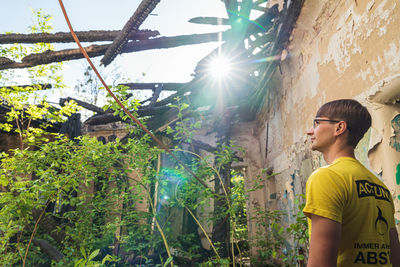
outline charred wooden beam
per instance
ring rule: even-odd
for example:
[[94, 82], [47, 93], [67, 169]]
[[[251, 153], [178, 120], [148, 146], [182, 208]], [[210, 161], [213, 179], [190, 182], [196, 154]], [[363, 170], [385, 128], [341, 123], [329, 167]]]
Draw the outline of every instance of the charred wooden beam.
[[201, 24], [218, 25], [230, 25], [229, 22], [229, 20], [224, 18], [210, 17], [196, 17], [189, 20], [190, 23]]
[[[210, 42], [221, 41], [221, 32], [215, 32], [217, 33], [212, 33], [188, 35], [169, 37], [163, 37], [128, 43], [121, 53], [126, 53], [154, 49], [168, 48]], [[79, 59], [83, 58], [83, 56], [79, 49], [64, 49], [66, 50], [54, 51], [48, 51], [36, 54], [31, 54], [23, 58], [21, 62], [16, 62], [6, 58], [7, 62], [0, 61], [0, 70], [9, 69], [26, 68], [38, 65], [47, 64], [69, 60]], [[90, 57], [102, 56], [110, 45], [92, 45], [84, 48]]]
[[60, 106], [64, 106], [65, 102], [74, 101], [80, 106], [84, 108], [97, 113], [102, 114], [106, 113], [103, 109], [92, 104], [74, 98], [68, 97], [66, 98], [60, 98], [59, 102]]
[[[275, 35], [273, 39], [275, 40], [264, 53], [263, 56], [266, 57], [280, 55], [285, 48], [289, 43], [290, 36], [294, 28], [299, 15], [304, 3], [304, 0], [291, 2], [290, 6], [286, 4], [284, 8], [280, 13], [276, 4], [266, 12], [263, 17], [267, 22], [272, 18], [274, 24], [276, 24], [276, 30], [272, 32]], [[265, 101], [264, 100], [267, 95], [268, 85], [273, 78], [276, 68], [278, 65], [279, 61], [274, 60], [267, 63], [256, 87], [256, 89], [247, 102], [242, 104], [242, 109], [247, 112], [241, 112], [243, 119], [250, 120], [254, 119]], [[280, 15], [275, 18], [272, 17], [278, 13]], [[261, 16], [259, 21], [262, 21]]]
[[[0, 64], [0, 70], [9, 69], [27, 68], [39, 65], [47, 64], [69, 60], [78, 59], [84, 58], [79, 49], [67, 49], [59, 51], [51, 51], [49, 50], [45, 52], [36, 54], [31, 54], [23, 58], [22, 62], [18, 62], [12, 61], [7, 64]], [[86, 52], [92, 57], [100, 56], [105, 52], [106, 48], [104, 45], [92, 45], [85, 48]]]
[[53, 246], [48, 242], [45, 240], [37, 239], [33, 239], [33, 243], [38, 246], [40, 247], [41, 251], [47, 255], [48, 255], [51, 260], [60, 261], [63, 257], [64, 259], [64, 255], [60, 252]]
[[27, 89], [31, 88], [35, 90], [45, 90], [53, 88], [51, 84], [35, 84], [33, 85], [20, 85], [4, 86], [0, 86], [0, 88], [4, 88], [8, 89], [13, 90], [16, 88], [20, 88]]
[[181, 88], [180, 90], [173, 94], [155, 103], [155, 106], [162, 106], [175, 102], [175, 100], [177, 97], [181, 97], [186, 93], [190, 91], [191, 92], [196, 91], [203, 86], [204, 86], [204, 79], [194, 78], [194, 79]]
[[197, 140], [193, 139], [192, 141], [192, 145], [196, 148], [204, 150], [212, 153], [216, 151], [217, 151], [217, 147], [214, 147], [206, 143], [199, 140]]
[[178, 91], [182, 88], [189, 84], [187, 83], [120, 83], [122, 84], [118, 84], [118, 86], [120, 85], [129, 87], [128, 91], [129, 90], [153, 90], [153, 91], [157, 88], [161, 86], [163, 91]]
[[118, 116], [113, 115], [113, 113], [107, 113], [103, 114], [95, 115], [91, 117], [84, 122], [84, 125], [101, 125], [119, 121], [122, 121], [122, 118]]
[[[74, 41], [70, 32], [59, 32], [54, 34], [48, 33], [44, 33], [22, 34], [17, 33], [5, 34], [0, 34], [0, 44], [25, 43], [37, 43], [41, 42], [46, 43], [69, 43]], [[118, 30], [108, 31], [104, 31], [94, 30], [92, 31], [77, 31], [76, 34], [81, 42], [111, 41], [112, 41], [122, 32]], [[146, 30], [138, 30], [131, 32], [127, 35], [128, 40], [143, 40], [160, 35], [158, 31]]]
[[170, 125], [174, 123], [180, 119], [182, 119], [193, 116], [198, 113], [192, 109], [185, 109], [182, 113], [182, 117], [178, 119], [178, 112], [179, 112], [177, 108], [168, 108], [170, 109], [165, 112], [161, 113], [156, 116], [153, 116], [149, 118], [146, 122], [149, 130], [151, 130], [155, 132], [163, 131], [164, 130]]
[[[159, 114], [148, 119], [147, 124], [149, 129], [155, 131], [153, 132], [161, 131], [165, 130], [168, 125], [172, 124], [178, 120], [178, 108], [171, 108], [165, 112]], [[181, 97], [186, 93], [184, 91], [180, 91], [174, 94], [167, 98], [157, 102], [154, 106], [162, 105], [161, 107], [170, 103], [176, 102], [175, 98], [178, 96]], [[191, 92], [196, 91], [205, 84], [203, 79], [194, 78], [189, 84], [186, 89]], [[192, 109], [184, 109], [182, 118], [189, 117], [196, 113], [196, 111], [192, 111], [198, 107], [197, 105], [191, 105]], [[192, 94], [184, 97], [188, 97], [187, 103], [193, 103]]]
[[248, 35], [259, 32], [265, 32], [269, 30], [270, 28], [274, 26], [274, 22], [278, 19], [280, 14], [278, 6], [278, 4], [276, 4], [271, 7], [265, 10], [265, 12], [255, 20], [250, 23], [248, 27], [248, 31], [247, 34]]
[[[187, 45], [198, 44], [202, 43], [211, 42], [224, 41], [225, 35], [226, 37], [227, 32], [216, 32], [214, 33], [208, 33], [200, 34], [186, 35], [170, 37], [161, 37], [148, 40], [144, 40], [139, 42], [128, 42], [122, 52], [132, 52], [153, 49], [157, 49], [177, 47]], [[153, 40], [157, 40], [156, 42]]]
[[163, 86], [161, 85], [157, 87], [155, 88], [157, 89], [155, 89], [151, 100], [148, 106], [150, 108], [152, 108], [157, 101], [159, 97], [162, 90], [163, 90]]
[[252, 9], [255, 10], [261, 11], [261, 12], [265, 11], [266, 8], [261, 6], [257, 5], [257, 3], [253, 3]]
[[8, 58], [4, 57], [0, 57], [0, 66], [14, 63], [14, 61]]
[[237, 14], [238, 8], [238, 1], [236, 0], [222, 0], [223, 3], [224, 1], [226, 11], [229, 18], [229, 22], [231, 23], [232, 21], [232, 17], [237, 16], [232, 14]]
[[148, 98], [139, 102], [141, 105], [142, 105], [147, 102], [150, 101], [151, 101], [152, 97], [151, 97], [149, 98]]
[[[84, 124], [89, 125], [100, 125], [110, 123], [112, 122], [123, 121], [121, 117], [120, 116], [116, 116], [112, 113], [105, 113], [103, 114], [95, 115], [84, 122]], [[171, 108], [169, 107], [164, 106], [160, 107], [143, 107], [142, 109], [138, 109], [136, 112], [139, 116], [147, 116], [160, 115], [164, 113], [169, 111]], [[128, 119], [126, 122], [129, 121]]]
[[[53, 240], [59, 244], [62, 244], [63, 240], [65, 240], [65, 238], [66, 234], [64, 230], [57, 231], [53, 231], [58, 228], [59, 228], [60, 224], [61, 223], [50, 214], [52, 213], [45, 213], [47, 214], [41, 218], [40, 223], [40, 228], [46, 233], [50, 235]], [[42, 211], [43, 210], [37, 209], [33, 209], [32, 212], [33, 219], [36, 221], [39, 217]]]
[[[178, 92], [173, 94], [164, 99], [161, 100], [155, 103], [155, 106], [162, 106], [175, 102], [175, 98], [180, 97], [185, 93], [184, 91], [180, 91]], [[189, 91], [188, 89], [187, 91]]]
[[179, 119], [177, 117], [178, 111], [175, 107], [175, 109], [171, 109], [164, 113], [159, 115], [160, 116], [154, 116], [148, 119], [147, 121], [148, 129], [153, 131], [155, 132], [159, 131], [163, 131], [169, 125]]
[[82, 136], [82, 132], [81, 115], [80, 113], [76, 113], [69, 115], [67, 121], [64, 122], [61, 127], [59, 131], [60, 134], [63, 134], [67, 136], [70, 140], [75, 140], [76, 142], [76, 138]]
[[128, 21], [123, 28], [121, 32], [114, 40], [112, 44], [105, 53], [103, 58], [101, 59], [101, 63], [105, 66], [109, 65], [116, 56], [121, 53], [124, 47], [128, 41], [128, 36], [130, 32], [138, 30], [139, 27], [148, 16], [152, 12], [156, 6], [161, 0], [143, 0], [133, 15]]
[[299, 16], [305, 0], [301, 0], [299, 1], [295, 1], [293, 2], [289, 5], [285, 5], [285, 9], [281, 12], [280, 19], [281, 27], [279, 31], [279, 35], [277, 36], [277, 40], [275, 43], [275, 50], [282, 50], [288, 45], [290, 36], [296, 24], [297, 20]]

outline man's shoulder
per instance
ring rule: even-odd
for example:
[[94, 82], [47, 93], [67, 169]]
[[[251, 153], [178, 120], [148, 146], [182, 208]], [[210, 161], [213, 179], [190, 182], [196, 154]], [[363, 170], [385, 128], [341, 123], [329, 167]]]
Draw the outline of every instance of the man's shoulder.
[[327, 166], [330, 170], [336, 173], [341, 176], [349, 176], [354, 180], [368, 180], [375, 181], [378, 183], [383, 184], [383, 183], [377, 176], [377, 175], [370, 170], [360, 162], [356, 159], [352, 158], [344, 158], [339, 160], [333, 164], [329, 166]]
[[331, 164], [324, 167], [333, 173], [334, 173], [338, 176], [343, 177], [358, 175], [364, 176], [366, 175], [370, 176], [371, 174], [364, 165], [361, 164], [357, 159], [349, 157], [343, 157], [338, 159], [337, 159]]
[[309, 178], [307, 182], [307, 184], [311, 184], [312, 183], [317, 184], [324, 183], [322, 184], [331, 183], [335, 183], [335, 184], [341, 181], [340, 176], [341, 178], [340, 174], [331, 169], [330, 166], [325, 166], [319, 168], [312, 173]]
[[336, 171], [329, 166], [324, 166], [317, 169], [310, 175], [310, 179], [312, 178], [316, 178], [328, 176], [337, 175]]

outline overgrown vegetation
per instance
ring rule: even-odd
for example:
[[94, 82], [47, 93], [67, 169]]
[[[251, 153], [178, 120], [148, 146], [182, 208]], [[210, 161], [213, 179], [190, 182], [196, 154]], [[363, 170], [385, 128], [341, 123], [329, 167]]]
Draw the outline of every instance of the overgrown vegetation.
[[288, 218], [287, 212], [280, 210], [265, 211], [263, 210], [257, 210], [255, 219], [259, 227], [257, 238], [253, 240], [253, 245], [257, 250], [257, 256], [254, 260], [255, 264], [262, 266], [267, 263], [271, 266], [306, 266], [305, 261], [305, 255], [308, 255], [308, 231], [306, 218], [302, 211], [304, 204], [304, 195], [300, 195], [295, 200], [295, 204], [298, 205], [296, 214], [293, 214], [295, 221], [287, 226], [285, 226], [284, 220]]
[[[104, 144], [86, 136], [74, 140], [55, 134], [45, 139], [39, 137], [51, 135], [42, 129], [50, 126], [43, 122], [36, 129], [31, 122], [40, 118], [46, 122], [69, 113], [49, 110], [48, 103], [33, 107], [23, 103], [24, 97], [15, 102], [7, 102], [12, 108], [7, 114], [9, 121], [21, 122], [14, 124], [6, 124], [9, 130], [19, 133], [21, 146], [2, 154], [0, 176], [1, 194], [0, 229], [2, 234], [0, 260], [8, 266], [21, 263], [28, 266], [46, 265], [63, 266], [86, 266], [82, 264], [141, 265], [173, 264], [181, 266], [196, 262], [201, 266], [229, 265], [235, 263], [241, 266], [244, 258], [249, 256], [248, 251], [246, 200], [243, 177], [240, 173], [232, 173], [232, 188], [223, 187], [223, 195], [217, 194], [210, 189], [206, 189], [153, 145], [149, 137], [134, 129], [134, 137], [122, 143], [118, 140]], [[291, 247], [285, 241], [283, 228], [280, 224], [283, 212], [259, 212], [258, 222], [267, 232], [266, 237], [260, 233], [260, 239], [256, 240], [261, 262], [274, 258], [281, 257], [286, 265], [293, 266], [302, 258], [296, 252], [297, 247], [283, 254], [281, 249]], [[221, 179], [221, 169], [236, 160], [235, 153], [238, 149], [233, 144], [224, 145], [210, 157], [202, 157], [190, 150], [184, 150], [176, 146], [173, 151], [194, 170], [197, 176], [208, 183], [213, 179]], [[231, 258], [220, 257], [219, 245], [212, 242], [210, 235], [205, 229], [224, 218], [228, 218], [230, 228]], [[188, 142], [199, 124], [182, 118], [176, 129], [169, 128], [169, 132], [174, 139]], [[286, 230], [291, 234], [298, 234], [300, 244], [305, 242], [303, 217], [298, 216], [299, 221]], [[213, 251], [206, 251], [200, 246], [198, 228], [207, 239]], [[183, 229], [185, 225], [178, 225], [173, 215], [187, 216], [191, 229]], [[210, 199], [223, 201], [225, 205], [213, 212], [209, 207]], [[162, 156], [171, 168], [160, 169]], [[188, 107], [187, 103], [178, 107], [180, 112]], [[198, 214], [207, 214], [207, 219], [199, 218]]]
[[[194, 264], [198, 266], [242, 266], [248, 263], [250, 245], [256, 247], [258, 255], [253, 263], [259, 266], [271, 266], [278, 263], [285, 266], [295, 266], [305, 258], [300, 249], [307, 249], [307, 236], [305, 219], [301, 211], [302, 200], [298, 200], [299, 212], [294, 217], [296, 221], [286, 228], [282, 225], [287, 215], [281, 211], [258, 211], [256, 218], [260, 232], [255, 240], [249, 240], [247, 233], [247, 213], [246, 206], [248, 192], [255, 188], [244, 188], [244, 174], [230, 167], [245, 152], [230, 142], [220, 143], [217, 150], [204, 157], [191, 145], [195, 131], [201, 128], [201, 120], [183, 115], [190, 105], [179, 98], [172, 107], [178, 110], [178, 121], [163, 133], [164, 140], [169, 140], [173, 153], [193, 171], [197, 178], [207, 184], [207, 189], [189, 174], [167, 154], [153, 144], [149, 137], [133, 125], [127, 127], [131, 138], [106, 143], [84, 136], [72, 140], [55, 132], [56, 125], [63, 122], [78, 109], [74, 102], [59, 108], [52, 107], [41, 95], [40, 86], [28, 87], [0, 88], [1, 104], [8, 109], [1, 127], [2, 131], [17, 137], [18, 146], [2, 153], [0, 175], [0, 262], [5, 266], [187, 266]], [[46, 77], [53, 77], [52, 84], [62, 88], [59, 64], [29, 69], [31, 84], [51, 82]], [[213, 240], [211, 229], [221, 222], [227, 222], [228, 247]], [[20, 59], [28, 53], [17, 45], [1, 47], [1, 54]], [[50, 30], [48, 23], [50, 17], [37, 11], [38, 22], [33, 31], [46, 32]], [[123, 118], [128, 118], [114, 102], [109, 101], [106, 106]], [[1, 83], [11, 81], [12, 72], [0, 72]], [[135, 110], [139, 104], [138, 99], [124, 102], [129, 110]], [[32, 50], [43, 51], [52, 48], [38, 43]], [[118, 94], [122, 97], [127, 94], [125, 88], [118, 88]], [[220, 184], [221, 190], [215, 193], [215, 180]], [[223, 204], [214, 208], [216, 202]]]

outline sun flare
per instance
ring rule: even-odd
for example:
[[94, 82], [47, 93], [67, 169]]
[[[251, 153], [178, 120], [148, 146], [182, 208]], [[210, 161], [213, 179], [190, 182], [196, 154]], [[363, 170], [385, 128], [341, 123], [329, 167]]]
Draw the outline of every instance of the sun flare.
[[219, 56], [215, 58], [210, 62], [210, 69], [209, 67], [210, 72], [214, 77], [221, 78], [228, 76], [231, 70], [230, 61], [227, 59], [221, 56]]

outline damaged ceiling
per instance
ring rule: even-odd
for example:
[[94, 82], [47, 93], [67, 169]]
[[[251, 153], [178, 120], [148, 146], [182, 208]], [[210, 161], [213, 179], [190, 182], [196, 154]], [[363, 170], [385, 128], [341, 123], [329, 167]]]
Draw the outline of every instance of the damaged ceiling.
[[[197, 23], [213, 25], [230, 25], [230, 29], [226, 31], [168, 37], [160, 36], [159, 31], [139, 29], [141, 25], [161, 0], [143, 0], [125, 25], [122, 30], [108, 31], [94, 31], [76, 32], [79, 39], [84, 42], [93, 43], [84, 48], [90, 57], [101, 57], [101, 63], [106, 67], [120, 54], [146, 50], [163, 49], [209, 42], [222, 41], [218, 48], [198, 62], [192, 81], [185, 83], [162, 83], [156, 81], [152, 83], [134, 83], [120, 84], [130, 90], [149, 90], [153, 92], [152, 97], [142, 101], [140, 106], [136, 112], [139, 117], [144, 117], [150, 130], [156, 131], [177, 120], [177, 110], [169, 106], [176, 103], [178, 97], [190, 103], [190, 109], [185, 110], [186, 116], [190, 116], [194, 112], [200, 108], [211, 114], [221, 102], [220, 92], [217, 92], [215, 81], [209, 80], [209, 74], [206, 70], [210, 59], [218, 53], [226, 55], [233, 59], [235, 80], [225, 85], [226, 89], [222, 98], [224, 107], [242, 114], [242, 118], [253, 119], [264, 103], [264, 99], [268, 92], [270, 79], [280, 63], [282, 54], [289, 43], [289, 38], [298, 17], [304, 1], [284, 1], [279, 5], [271, 5], [265, 0], [224, 0], [228, 18], [199, 17], [191, 19], [191, 23]], [[64, 49], [28, 55], [19, 62], [0, 56], [0, 70], [25, 68], [69, 60], [81, 59], [83, 56], [79, 49]], [[49, 43], [68, 43], [73, 42], [70, 32], [61, 33], [7, 34], [0, 34], [0, 44], [24, 43], [29, 44], [40, 42]], [[70, 100], [74, 100], [81, 106], [96, 113], [84, 123], [90, 125], [98, 125], [122, 120], [119, 116], [115, 116], [111, 110], [106, 110], [81, 100], [69, 97], [60, 99], [60, 105]], [[261, 15], [253, 21], [249, 19], [252, 10], [262, 11]], [[160, 91], [170, 91], [170, 96], [160, 99]], [[100, 41], [110, 41], [108, 44], [94, 44]], [[51, 85], [43, 85], [44, 89], [51, 88]], [[128, 99], [134, 94], [127, 94]]]

